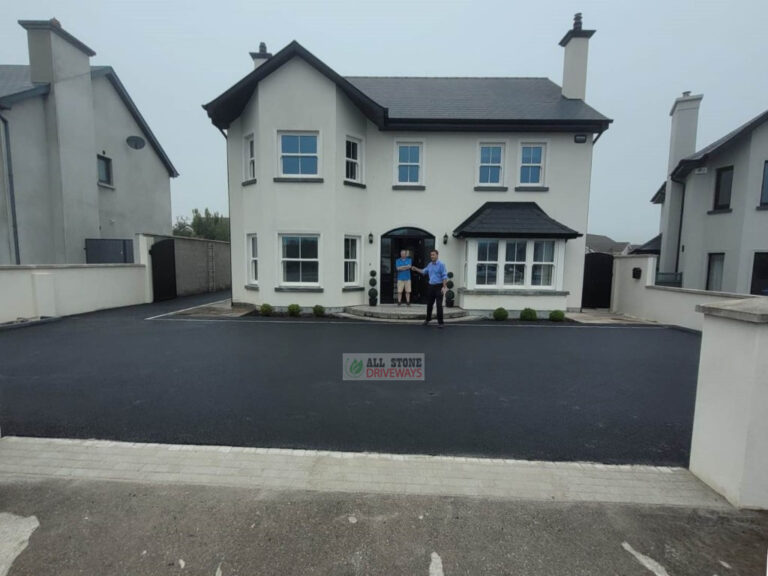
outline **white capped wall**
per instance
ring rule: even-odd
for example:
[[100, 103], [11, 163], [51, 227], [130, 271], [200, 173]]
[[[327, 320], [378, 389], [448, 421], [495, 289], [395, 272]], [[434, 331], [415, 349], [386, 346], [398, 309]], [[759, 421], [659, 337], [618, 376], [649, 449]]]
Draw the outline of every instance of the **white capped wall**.
[[[535, 201], [549, 216], [581, 233], [586, 234], [592, 154], [592, 143], [575, 144], [572, 134], [501, 133], [383, 132], [365, 118], [328, 78], [297, 57], [262, 80], [240, 118], [232, 123], [228, 132], [229, 184], [231, 208], [234, 301], [255, 303], [340, 306], [367, 302], [368, 270], [379, 268], [379, 238], [394, 227], [418, 227], [434, 235], [441, 258], [456, 276], [456, 287], [463, 286], [464, 241], [452, 238], [452, 231], [486, 201]], [[320, 233], [320, 277], [323, 293], [274, 292], [279, 280], [278, 233]], [[281, 130], [319, 131], [320, 169], [321, 183], [293, 183], [273, 182], [278, 173], [277, 132]], [[422, 142], [424, 190], [393, 190], [395, 145], [398, 140]], [[475, 192], [479, 143], [500, 142], [505, 145], [504, 183], [508, 192]], [[516, 192], [520, 144], [525, 142], [546, 144], [545, 184], [548, 192]], [[566, 243], [563, 289], [568, 291], [567, 308], [579, 308], [581, 299], [585, 237], [581, 237]], [[346, 234], [361, 238], [361, 285], [366, 291], [343, 292], [343, 241]], [[366, 189], [343, 185], [345, 136], [362, 137], [363, 177]], [[259, 234], [259, 290], [247, 289], [245, 236], [250, 233]], [[245, 185], [244, 136], [255, 133], [258, 182]], [[368, 233], [374, 234], [374, 244], [368, 244]], [[441, 241], [444, 235], [450, 236], [446, 245]]]

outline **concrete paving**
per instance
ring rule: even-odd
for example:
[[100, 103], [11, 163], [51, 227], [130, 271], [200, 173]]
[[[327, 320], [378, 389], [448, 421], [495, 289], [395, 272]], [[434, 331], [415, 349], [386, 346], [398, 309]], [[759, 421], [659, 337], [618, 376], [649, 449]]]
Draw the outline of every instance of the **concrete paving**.
[[[689, 452], [700, 339], [698, 335], [662, 327], [630, 326], [531, 325], [467, 322], [438, 328], [334, 319], [247, 318], [148, 318], [227, 297], [219, 294], [64, 318], [59, 322], [0, 333], [0, 428], [5, 435], [345, 451], [491, 457], [495, 458], [687, 466]], [[423, 382], [342, 382], [342, 354], [346, 352], [424, 352], [427, 376]]]
[[764, 575], [768, 515], [730, 510], [595, 503], [540, 502], [489, 498], [368, 494], [77, 480], [0, 480], [0, 531], [18, 542], [28, 537], [28, 546], [15, 558], [8, 576], [153, 575], [232, 576], [477, 576], [590, 576], [597, 575], [650, 576]]

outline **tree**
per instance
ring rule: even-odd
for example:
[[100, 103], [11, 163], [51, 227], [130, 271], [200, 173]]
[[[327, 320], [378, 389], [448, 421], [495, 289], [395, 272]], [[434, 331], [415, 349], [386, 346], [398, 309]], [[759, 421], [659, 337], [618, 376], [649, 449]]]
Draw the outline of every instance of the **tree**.
[[184, 217], [179, 217], [173, 227], [173, 234], [177, 236], [181, 236], [201, 238], [213, 240], [230, 241], [229, 218], [216, 212], [211, 213], [207, 207], [202, 213], [197, 209], [193, 209], [191, 221]]

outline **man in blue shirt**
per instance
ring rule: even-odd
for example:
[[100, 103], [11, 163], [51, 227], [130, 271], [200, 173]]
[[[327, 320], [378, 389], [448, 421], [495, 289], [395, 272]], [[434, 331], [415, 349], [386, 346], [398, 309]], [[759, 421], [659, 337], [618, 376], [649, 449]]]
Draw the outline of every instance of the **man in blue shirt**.
[[410, 306], [411, 286], [411, 275], [412, 259], [407, 257], [408, 254], [406, 250], [400, 250], [400, 258], [396, 260], [397, 280], [398, 306], [402, 305], [402, 297], [404, 291], [405, 293], [407, 306]]
[[447, 290], [447, 272], [444, 263], [438, 260], [438, 251], [434, 249], [430, 251], [431, 262], [423, 269], [411, 268], [420, 274], [427, 275], [429, 279], [428, 298], [427, 313], [424, 325], [427, 325], [431, 320], [432, 315], [433, 303], [437, 302], [437, 319], [439, 328], [443, 328], [443, 296]]

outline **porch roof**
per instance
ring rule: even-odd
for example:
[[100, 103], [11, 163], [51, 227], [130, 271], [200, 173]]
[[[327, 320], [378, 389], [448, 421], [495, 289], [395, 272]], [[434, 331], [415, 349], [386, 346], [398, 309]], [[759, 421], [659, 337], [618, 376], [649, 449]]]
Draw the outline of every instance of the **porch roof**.
[[551, 218], [534, 202], [486, 202], [454, 230], [453, 236], [459, 238], [492, 238], [496, 237], [537, 238], [551, 238], [572, 239], [584, 235]]

